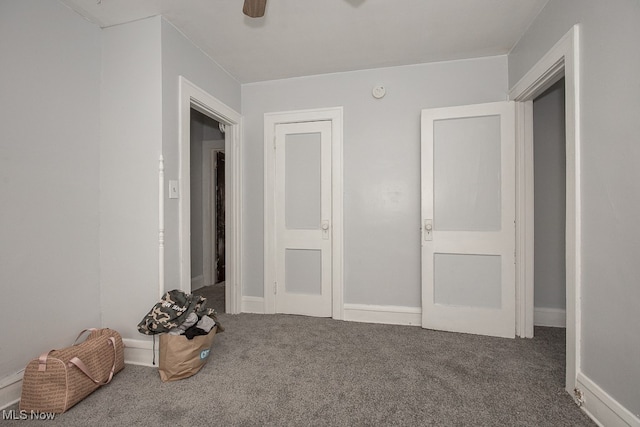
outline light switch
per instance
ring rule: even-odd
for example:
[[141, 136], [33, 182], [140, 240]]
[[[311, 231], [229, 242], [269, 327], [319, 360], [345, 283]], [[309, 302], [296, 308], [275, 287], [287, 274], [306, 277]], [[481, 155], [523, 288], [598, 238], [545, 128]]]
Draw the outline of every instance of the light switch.
[[179, 184], [178, 180], [169, 180], [169, 198], [172, 199], [178, 199], [179, 195]]

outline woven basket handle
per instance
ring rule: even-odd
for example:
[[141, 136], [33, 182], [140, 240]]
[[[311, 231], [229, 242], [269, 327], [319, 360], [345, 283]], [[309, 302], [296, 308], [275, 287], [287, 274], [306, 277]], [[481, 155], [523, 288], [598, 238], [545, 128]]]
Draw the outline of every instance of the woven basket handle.
[[75, 365], [79, 369], [90, 379], [96, 384], [100, 385], [104, 385], [108, 384], [112, 380], [115, 370], [117, 355], [115, 339], [113, 337], [109, 337], [109, 341], [113, 348], [114, 352], [114, 360], [113, 365], [110, 372], [109, 377], [106, 382], [102, 382], [94, 378], [89, 371], [87, 367], [78, 357], [74, 357], [68, 361], [68, 366]]

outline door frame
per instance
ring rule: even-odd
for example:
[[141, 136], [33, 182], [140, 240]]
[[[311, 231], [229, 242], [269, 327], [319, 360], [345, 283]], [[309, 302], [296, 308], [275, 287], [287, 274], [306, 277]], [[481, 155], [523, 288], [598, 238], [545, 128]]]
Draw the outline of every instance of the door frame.
[[516, 292], [516, 334], [521, 337], [533, 337], [534, 317], [534, 219], [533, 142], [533, 100], [564, 76], [565, 80], [566, 162], [566, 254], [566, 370], [565, 389], [573, 395], [580, 366], [581, 316], [580, 306], [581, 288], [581, 181], [580, 158], [580, 94], [579, 25], [574, 25], [510, 90], [508, 99], [516, 101]]
[[242, 152], [241, 148], [242, 132], [242, 119], [241, 115], [182, 76], [179, 76], [179, 232], [180, 289], [186, 292], [191, 292], [190, 210], [190, 109], [194, 109], [225, 125], [225, 174], [226, 178], [225, 193], [226, 204], [225, 243], [226, 251], [225, 312], [232, 314], [241, 313], [242, 287], [241, 280], [242, 240], [242, 169]]
[[342, 320], [343, 315], [343, 162], [343, 107], [328, 108], [268, 113], [264, 114], [264, 313], [276, 314], [275, 283], [276, 279], [275, 190], [275, 126], [281, 124], [318, 121], [331, 121], [332, 134], [331, 149], [332, 167], [331, 176], [332, 182], [331, 186], [332, 212], [331, 224], [332, 230], [332, 318]]

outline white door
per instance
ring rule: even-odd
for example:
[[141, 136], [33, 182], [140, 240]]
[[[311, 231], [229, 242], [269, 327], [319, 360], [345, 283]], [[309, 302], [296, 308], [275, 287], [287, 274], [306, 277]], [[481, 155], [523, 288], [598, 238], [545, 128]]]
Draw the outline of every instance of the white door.
[[494, 103], [423, 110], [421, 123], [422, 247], [422, 324], [423, 328], [505, 337], [515, 337], [515, 146], [514, 105], [511, 101]]
[[331, 194], [331, 120], [299, 123], [277, 124], [275, 129], [276, 161], [275, 169], [276, 277], [276, 312], [311, 316], [332, 317], [332, 282], [331, 259], [332, 233], [330, 221], [332, 217]]

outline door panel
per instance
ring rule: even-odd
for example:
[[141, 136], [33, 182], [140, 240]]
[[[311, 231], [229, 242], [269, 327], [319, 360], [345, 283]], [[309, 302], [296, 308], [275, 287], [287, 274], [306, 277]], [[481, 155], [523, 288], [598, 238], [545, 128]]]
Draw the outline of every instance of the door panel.
[[[434, 258], [434, 304], [454, 306], [481, 307], [499, 309], [501, 305], [501, 257], [493, 255], [474, 255], [435, 253]], [[488, 283], [485, 287], [478, 286], [478, 283]]]
[[321, 135], [320, 131], [312, 133], [285, 134], [285, 222], [287, 229], [319, 229], [321, 221]]
[[515, 236], [515, 136], [513, 103], [496, 103], [423, 110], [422, 115], [421, 169], [422, 201], [422, 321], [424, 328], [507, 337], [515, 337], [515, 271], [514, 266]]
[[500, 148], [500, 116], [485, 116], [434, 121], [433, 156], [438, 160], [434, 165], [434, 226], [439, 230], [495, 231], [501, 228], [501, 203], [500, 172], [501, 153]]
[[276, 312], [324, 317], [330, 317], [332, 313], [331, 276], [331, 141], [331, 121], [276, 124], [276, 170], [275, 175], [276, 203]]
[[300, 249], [285, 249], [285, 292], [290, 293], [312, 295], [322, 295], [322, 254], [321, 250]]

